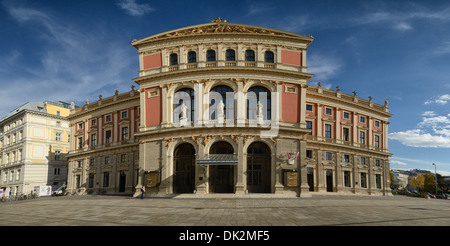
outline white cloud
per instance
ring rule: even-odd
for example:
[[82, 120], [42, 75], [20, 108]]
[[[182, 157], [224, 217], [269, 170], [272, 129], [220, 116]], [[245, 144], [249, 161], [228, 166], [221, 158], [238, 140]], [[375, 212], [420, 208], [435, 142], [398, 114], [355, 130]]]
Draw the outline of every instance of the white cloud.
[[308, 72], [314, 74], [314, 79], [320, 81], [325, 81], [335, 77], [340, 71], [343, 65], [342, 61], [334, 57], [314, 54], [308, 56], [307, 64], [308, 68]]
[[397, 23], [397, 24], [393, 26], [395, 30], [396, 29], [401, 31], [405, 31], [413, 29], [412, 28], [412, 26], [411, 25], [407, 23], [401, 22], [402, 23]]
[[416, 147], [425, 147], [446, 148], [450, 148], [450, 116], [441, 116], [437, 115], [434, 111], [426, 111], [421, 115], [425, 117], [423, 117], [421, 122], [417, 124], [418, 129], [403, 131], [396, 132], [389, 134], [389, 138], [395, 140], [399, 141], [403, 144], [407, 146]]
[[400, 161], [394, 160], [390, 160], [390, 163], [399, 165], [406, 166], [407, 164], [407, 163]]
[[[2, 72], [2, 79], [9, 82], [3, 85], [0, 94], [2, 101], [0, 108], [2, 115], [27, 101], [58, 100], [69, 102], [78, 100], [82, 102], [88, 98], [97, 97], [98, 93], [108, 88], [107, 93], [112, 94], [116, 88], [121, 91], [128, 90], [132, 84], [130, 71], [134, 71], [132, 67], [132, 60], [138, 58], [132, 55], [134, 50], [130, 49], [131, 53], [127, 50], [129, 43], [122, 43], [109, 37], [104, 30], [99, 31], [94, 24], [87, 28], [77, 26], [61, 17], [57, 17], [40, 10], [27, 8], [3, 2], [3, 6], [13, 19], [27, 28], [29, 32], [33, 33], [39, 46], [34, 47], [38, 52], [39, 56], [25, 56], [21, 50], [13, 51], [7, 56], [9, 59], [1, 61], [0, 65], [6, 65], [7, 72]], [[17, 97], [17, 95], [27, 95], [26, 98]]]
[[450, 148], [450, 137], [442, 136], [431, 135], [430, 133], [426, 133], [418, 129], [410, 130], [391, 133], [389, 135], [389, 139], [400, 141], [404, 145], [412, 147], [419, 147], [440, 148]]
[[421, 115], [424, 116], [436, 116], [436, 113], [433, 111], [426, 111]]
[[431, 10], [419, 4], [412, 3], [399, 5], [396, 3], [380, 3], [377, 5], [372, 3], [365, 6], [367, 10], [362, 16], [355, 18], [351, 18], [347, 20], [347, 25], [355, 26], [356, 25], [379, 24], [390, 27], [395, 30], [405, 31], [412, 30], [414, 22], [418, 20], [433, 21], [450, 21], [450, 16], [448, 13], [450, 9], [449, 7], [440, 8], [439, 10]]
[[121, 0], [117, 3], [120, 8], [122, 8], [128, 14], [134, 16], [141, 16], [147, 14], [147, 13], [155, 11], [155, 9], [151, 7], [147, 4], [140, 4], [136, 3], [136, 0]]
[[450, 99], [450, 94], [446, 94], [439, 96], [436, 98], [430, 99], [424, 102], [426, 103], [424, 103], [425, 105], [434, 104], [445, 105]]

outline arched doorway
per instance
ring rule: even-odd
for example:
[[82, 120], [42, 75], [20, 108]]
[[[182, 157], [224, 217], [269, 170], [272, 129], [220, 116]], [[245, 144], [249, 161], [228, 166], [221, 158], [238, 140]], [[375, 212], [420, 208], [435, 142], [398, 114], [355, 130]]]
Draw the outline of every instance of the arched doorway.
[[[209, 185], [210, 189], [209, 189], [211, 193], [234, 193], [234, 186], [235, 169], [234, 165], [210, 165], [209, 174]], [[210, 149], [209, 154], [218, 154], [229, 155], [234, 154], [234, 150], [233, 146], [229, 143], [225, 141], [220, 141], [213, 144]]]
[[174, 193], [193, 193], [195, 186], [195, 150], [192, 144], [186, 143], [182, 143], [175, 148], [173, 161], [174, 165], [174, 174], [173, 181], [174, 179], [173, 185]]
[[261, 142], [254, 142], [248, 147], [247, 152], [247, 189], [249, 193], [271, 193], [271, 151], [269, 147], [265, 143]]

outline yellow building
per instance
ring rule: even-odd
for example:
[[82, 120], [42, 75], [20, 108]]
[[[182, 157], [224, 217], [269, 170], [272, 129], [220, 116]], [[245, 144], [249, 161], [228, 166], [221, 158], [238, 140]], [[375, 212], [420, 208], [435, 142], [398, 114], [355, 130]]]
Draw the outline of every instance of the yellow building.
[[67, 163], [65, 159], [65, 155], [69, 150], [70, 131], [69, 130], [69, 121], [65, 118], [70, 112], [70, 104], [62, 102], [55, 102], [45, 101], [43, 102], [33, 102], [27, 103], [12, 111], [0, 121], [0, 189], [10, 191], [11, 195], [28, 194], [33, 191], [39, 186], [52, 186], [54, 190], [67, 182]]

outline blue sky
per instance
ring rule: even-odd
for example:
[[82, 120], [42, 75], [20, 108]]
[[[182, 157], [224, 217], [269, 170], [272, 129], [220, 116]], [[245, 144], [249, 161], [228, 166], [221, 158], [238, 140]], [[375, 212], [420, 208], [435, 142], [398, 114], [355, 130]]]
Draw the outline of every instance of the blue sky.
[[390, 110], [394, 115], [390, 120], [389, 130], [390, 134], [389, 147], [392, 153], [391, 168], [400, 169], [418, 168], [434, 171], [432, 163], [436, 163], [438, 172], [444, 175], [450, 175], [450, 1], [444, 1], [228, 1], [160, 1], [138, 0], [58, 0], [20, 0], [8, 1], [2, 0], [0, 6], [0, 116], [4, 116], [10, 111], [26, 102], [49, 100], [61, 100], [82, 105], [86, 99], [95, 101], [100, 93], [105, 97], [111, 96], [117, 88], [120, 92], [128, 91], [134, 83], [132, 79], [138, 76], [138, 58], [136, 49], [130, 45], [130, 41], [177, 28], [209, 22], [219, 16], [229, 22], [248, 24], [275, 28], [315, 37], [315, 41], [308, 47], [307, 71], [316, 75], [308, 82], [313, 85], [320, 81], [324, 87], [332, 89], [339, 85], [343, 92], [350, 94], [356, 90], [359, 97], [366, 99], [371, 95], [376, 103], [383, 104], [388, 97]]

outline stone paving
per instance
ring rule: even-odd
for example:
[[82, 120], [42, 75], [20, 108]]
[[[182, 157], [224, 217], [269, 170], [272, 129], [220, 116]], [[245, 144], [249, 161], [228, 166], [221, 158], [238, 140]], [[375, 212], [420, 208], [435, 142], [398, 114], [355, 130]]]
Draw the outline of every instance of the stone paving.
[[450, 200], [414, 198], [401, 196], [378, 197], [374, 196], [313, 194], [311, 198], [291, 198], [271, 196], [264, 198], [236, 198], [224, 195], [195, 198], [187, 196], [181, 196], [173, 198], [148, 198], [142, 199], [123, 196], [90, 195], [83, 196], [45, 197], [29, 200], [0, 203], [0, 226], [450, 226]]

